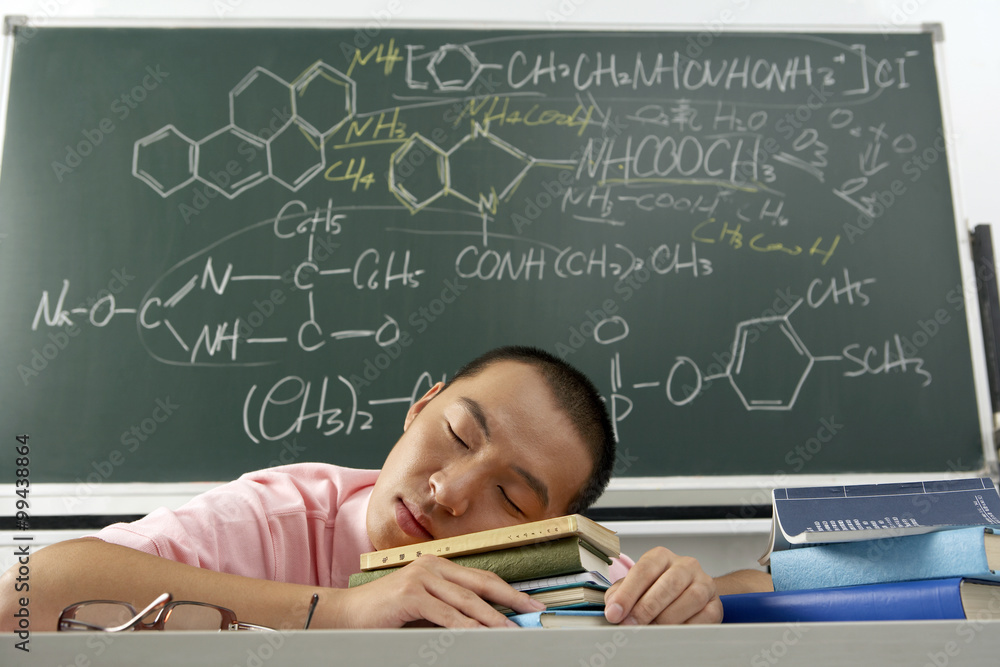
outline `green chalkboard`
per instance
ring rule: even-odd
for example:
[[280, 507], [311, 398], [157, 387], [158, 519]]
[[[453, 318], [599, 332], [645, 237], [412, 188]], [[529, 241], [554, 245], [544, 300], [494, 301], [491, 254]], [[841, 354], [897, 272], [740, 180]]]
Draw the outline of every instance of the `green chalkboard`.
[[[31, 434], [33, 481], [81, 483], [223, 480], [263, 465], [309, 459], [376, 468], [397, 438], [408, 402], [470, 358], [497, 344], [530, 344], [563, 356], [594, 378], [614, 413], [621, 448], [618, 477], [706, 476], [979, 470], [984, 457], [931, 35], [504, 31], [453, 29], [129, 28], [53, 27], [14, 29], [0, 182], [0, 386], [5, 437]], [[2, 468], [13, 466], [13, 446], [0, 448]]]

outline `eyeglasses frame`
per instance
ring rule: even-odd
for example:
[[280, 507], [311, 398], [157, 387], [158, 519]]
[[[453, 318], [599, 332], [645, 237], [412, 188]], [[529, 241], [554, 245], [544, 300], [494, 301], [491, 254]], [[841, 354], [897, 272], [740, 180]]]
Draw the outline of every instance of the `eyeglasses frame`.
[[[108, 632], [120, 632], [128, 630], [152, 630], [163, 631], [165, 624], [174, 608], [183, 605], [194, 605], [212, 608], [220, 612], [222, 618], [219, 630], [275, 631], [271, 628], [255, 624], [238, 621], [234, 611], [225, 607], [209, 603], [193, 601], [173, 601], [171, 593], [162, 593], [141, 611], [137, 612], [131, 603], [113, 600], [91, 600], [75, 603], [65, 608], [60, 614], [57, 627], [58, 631], [90, 630]], [[99, 627], [73, 618], [63, 618], [68, 614], [75, 615], [78, 609], [91, 604], [114, 604], [123, 606], [132, 611], [133, 617], [123, 624], [110, 628]], [[146, 623], [142, 620], [155, 611], [156, 615], [152, 623]]]

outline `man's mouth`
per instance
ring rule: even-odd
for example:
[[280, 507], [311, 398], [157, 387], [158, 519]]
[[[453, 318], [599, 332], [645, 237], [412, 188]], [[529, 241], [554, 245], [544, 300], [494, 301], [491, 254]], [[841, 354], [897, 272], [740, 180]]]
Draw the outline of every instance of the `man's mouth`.
[[433, 535], [429, 532], [415, 512], [401, 499], [397, 498], [395, 505], [395, 518], [398, 525], [403, 532], [410, 536], [422, 541], [434, 539]]

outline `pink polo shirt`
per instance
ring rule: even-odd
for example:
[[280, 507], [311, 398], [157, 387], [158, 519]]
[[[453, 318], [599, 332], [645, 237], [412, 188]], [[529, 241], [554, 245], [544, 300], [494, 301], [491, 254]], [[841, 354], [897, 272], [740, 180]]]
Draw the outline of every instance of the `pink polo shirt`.
[[[375, 550], [366, 533], [366, 510], [379, 471], [353, 469], [322, 463], [299, 463], [247, 473], [236, 480], [199, 495], [175, 511], [160, 508], [137, 522], [111, 524], [95, 535], [102, 540], [205, 569], [280, 582], [346, 588], [349, 576], [359, 570], [359, 554]], [[612, 582], [623, 576], [634, 563], [626, 555], [611, 564]]]

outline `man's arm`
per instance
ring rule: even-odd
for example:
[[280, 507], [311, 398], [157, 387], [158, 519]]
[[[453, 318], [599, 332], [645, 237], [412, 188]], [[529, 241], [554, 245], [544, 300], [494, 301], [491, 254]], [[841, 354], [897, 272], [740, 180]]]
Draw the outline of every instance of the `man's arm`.
[[[325, 590], [307, 586], [283, 584], [208, 571], [91, 538], [81, 538], [51, 545], [31, 555], [31, 572], [30, 591], [18, 594], [28, 598], [33, 628], [48, 631], [55, 630], [59, 614], [67, 606], [84, 600], [107, 599], [128, 602], [139, 610], [163, 592], [170, 592], [175, 599], [210, 602], [233, 609], [240, 620], [276, 627], [304, 623], [312, 592], [320, 592], [320, 604], [316, 611], [329, 609], [332, 596]], [[6, 594], [13, 589], [14, 571], [9, 570], [0, 579], [0, 630], [11, 631], [12, 612], [7, 608], [16, 601]]]
[[269, 581], [216, 572], [176, 562], [89, 537], [54, 544], [31, 555], [31, 590], [13, 595], [16, 567], [0, 576], [0, 631], [9, 632], [17, 629], [12, 625], [20, 597], [28, 597], [33, 629], [55, 630], [59, 613], [73, 603], [93, 599], [110, 599], [128, 602], [139, 610], [163, 592], [171, 592], [173, 599], [208, 602], [233, 609], [240, 620], [279, 629], [302, 628], [313, 593], [320, 594], [311, 627], [399, 627], [408, 622], [425, 619], [435, 624], [456, 627], [506, 626], [507, 620], [482, 599], [486, 598], [524, 612], [538, 611], [538, 605], [491, 573], [465, 568], [435, 557], [425, 557], [377, 581], [352, 589], [335, 589]]
[[757, 570], [748, 569], [737, 571], [715, 578], [717, 594], [722, 595], [756, 592], [765, 592], [774, 591], [771, 576], [764, 572]]

